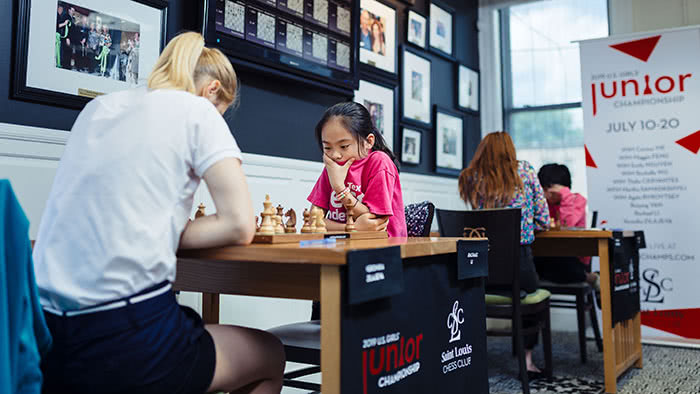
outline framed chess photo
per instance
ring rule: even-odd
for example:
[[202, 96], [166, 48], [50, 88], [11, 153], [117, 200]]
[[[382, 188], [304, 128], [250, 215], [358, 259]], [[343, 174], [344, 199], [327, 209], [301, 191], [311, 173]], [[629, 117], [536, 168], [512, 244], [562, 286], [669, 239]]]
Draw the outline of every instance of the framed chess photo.
[[464, 121], [462, 115], [456, 112], [437, 106], [434, 107], [434, 115], [436, 146], [436, 172], [448, 175], [459, 175], [463, 167], [463, 129]]
[[412, 164], [420, 164], [421, 142], [421, 133], [419, 130], [407, 127], [403, 127], [402, 132], [402, 137], [401, 160], [403, 163]]
[[458, 83], [457, 85], [458, 91], [456, 95], [458, 101], [456, 106], [461, 110], [469, 112], [479, 112], [479, 73], [468, 68], [458, 63], [457, 68], [457, 77]]
[[364, 80], [360, 80], [359, 85], [359, 89], [355, 91], [354, 97], [354, 101], [365, 106], [370, 114], [373, 125], [382, 136], [390, 149], [394, 152], [394, 137], [396, 124], [395, 113], [397, 98], [396, 87], [392, 87]]
[[396, 20], [396, 10], [392, 6], [377, 0], [361, 0], [360, 5], [359, 30], [359, 59], [361, 63], [371, 66], [382, 71], [395, 79], [397, 64], [396, 47], [397, 43], [396, 38], [397, 25]]
[[88, 0], [46, 0], [42, 1], [18, 0], [18, 18], [15, 45], [15, 62], [12, 93], [14, 98], [79, 109], [96, 96], [132, 87], [144, 85], [164, 45], [166, 37], [166, 13], [168, 2], [159, 0], [132, 0], [120, 1]]
[[401, 78], [402, 94], [402, 121], [420, 126], [431, 126], [431, 64], [430, 60], [418, 54], [418, 52], [406, 46], [402, 46], [402, 74]]
[[407, 41], [412, 44], [417, 46], [423, 49], [426, 49], [427, 27], [427, 18], [413, 10], [408, 10], [407, 31]]
[[436, 0], [432, 0], [430, 4], [430, 35], [429, 33], [430, 49], [435, 53], [443, 56], [454, 61], [453, 45], [454, 39], [454, 20], [455, 10], [443, 3]]

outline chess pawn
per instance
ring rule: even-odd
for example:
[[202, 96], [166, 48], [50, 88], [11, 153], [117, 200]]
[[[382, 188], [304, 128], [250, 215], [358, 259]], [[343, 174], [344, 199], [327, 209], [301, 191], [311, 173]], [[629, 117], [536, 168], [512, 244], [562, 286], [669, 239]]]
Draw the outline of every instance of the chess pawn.
[[264, 207], [264, 210], [261, 215], [262, 217], [262, 222], [260, 228], [260, 233], [266, 235], [275, 235], [275, 223], [273, 219], [275, 212], [272, 206], [269, 195], [266, 195], [266, 199], [263, 203]]
[[301, 233], [311, 233], [312, 231], [310, 223], [310, 214], [308, 209], [305, 209], [303, 213], [303, 218], [304, 222], [302, 227], [301, 229]]
[[354, 219], [352, 215], [351, 214], [347, 214], [345, 229], [346, 232], [356, 232], [355, 226], [354, 223]]
[[203, 203], [200, 203], [197, 210], [195, 214], [195, 219], [196, 219], [200, 217], [206, 216], [205, 209], [205, 207]]
[[317, 233], [325, 233], [327, 232], [326, 225], [324, 219], [323, 209], [317, 208], [316, 213], [316, 218], [315, 227], [314, 231]]

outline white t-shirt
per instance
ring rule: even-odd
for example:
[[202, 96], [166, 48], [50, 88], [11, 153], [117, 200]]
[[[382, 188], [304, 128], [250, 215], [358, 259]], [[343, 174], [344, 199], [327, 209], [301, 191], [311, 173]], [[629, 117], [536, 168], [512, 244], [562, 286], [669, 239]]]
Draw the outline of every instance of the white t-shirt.
[[182, 91], [139, 88], [105, 95], [92, 100], [79, 115], [74, 125], [58, 169], [41, 222], [33, 254], [36, 277], [42, 305], [58, 310], [73, 310], [128, 296], [166, 280], [174, 281], [176, 272], [176, 254], [181, 236], [192, 209], [193, 196], [205, 171], [216, 162], [227, 157], [241, 158], [241, 152], [224, 119], [207, 99]]

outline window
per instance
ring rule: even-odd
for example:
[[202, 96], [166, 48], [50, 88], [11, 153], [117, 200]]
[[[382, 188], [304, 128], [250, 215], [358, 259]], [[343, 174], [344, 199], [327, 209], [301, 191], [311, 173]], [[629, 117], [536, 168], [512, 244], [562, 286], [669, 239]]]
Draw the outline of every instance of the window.
[[544, 164], [555, 162], [567, 165], [572, 173], [572, 190], [586, 195], [585, 161], [583, 133], [583, 113], [581, 107], [581, 91], [579, 50], [576, 41], [608, 36], [608, 19], [607, 0], [551, 0], [535, 2], [509, 7], [501, 11], [504, 106], [504, 122], [506, 129], [514, 139], [519, 159], [529, 161], [537, 170]]

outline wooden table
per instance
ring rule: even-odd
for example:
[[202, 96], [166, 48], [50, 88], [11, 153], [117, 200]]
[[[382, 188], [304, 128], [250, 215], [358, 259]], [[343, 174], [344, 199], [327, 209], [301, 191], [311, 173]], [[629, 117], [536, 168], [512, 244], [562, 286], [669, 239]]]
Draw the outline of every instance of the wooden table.
[[316, 300], [321, 300], [321, 349], [321, 363], [323, 394], [339, 394], [341, 390], [341, 351], [341, 269], [346, 263], [346, 258], [349, 251], [400, 246], [402, 259], [456, 253], [458, 238], [387, 238], [389, 239], [340, 241], [333, 247], [316, 246], [302, 247], [297, 244], [259, 244], [195, 250], [183, 250], [178, 253], [177, 278], [174, 286], [175, 290], [203, 292], [203, 318], [206, 323], [218, 323], [219, 294], [230, 294]]
[[[617, 393], [616, 382], [617, 378], [631, 367], [642, 368], [641, 323], [641, 314], [639, 313], [632, 319], [612, 325], [612, 305], [611, 298], [610, 257], [608, 243], [613, 233], [609, 231], [585, 230], [570, 230], [566, 231], [550, 231], [537, 233], [532, 247], [534, 256], [600, 256], [600, 282], [601, 292], [605, 393]], [[634, 237], [635, 233], [625, 231], [623, 237]]]

